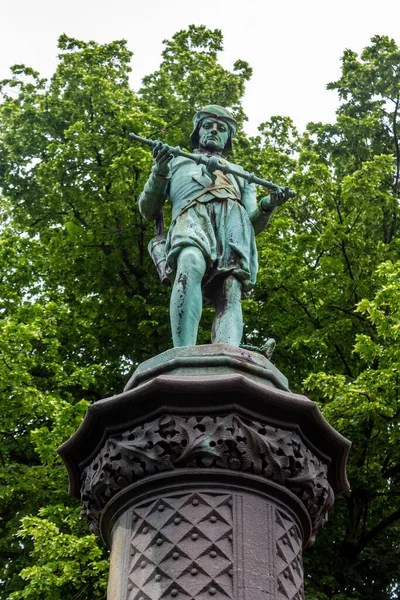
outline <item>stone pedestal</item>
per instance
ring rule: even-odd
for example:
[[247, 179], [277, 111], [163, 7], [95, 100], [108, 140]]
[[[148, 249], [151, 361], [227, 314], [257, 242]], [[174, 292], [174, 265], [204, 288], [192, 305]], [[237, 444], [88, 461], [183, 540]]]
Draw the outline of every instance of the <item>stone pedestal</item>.
[[100, 401], [90, 407], [80, 429], [59, 450], [70, 474], [70, 493], [82, 499], [84, 515], [92, 528], [112, 548], [108, 600], [212, 599], [257, 600], [303, 599], [302, 549], [310, 543], [326, 519], [335, 495], [349, 489], [344, 468], [350, 443], [329, 426], [313, 402], [289, 391], [285, 377], [266, 359], [257, 354], [224, 345], [211, 345], [170, 350], [140, 365], [123, 394]]

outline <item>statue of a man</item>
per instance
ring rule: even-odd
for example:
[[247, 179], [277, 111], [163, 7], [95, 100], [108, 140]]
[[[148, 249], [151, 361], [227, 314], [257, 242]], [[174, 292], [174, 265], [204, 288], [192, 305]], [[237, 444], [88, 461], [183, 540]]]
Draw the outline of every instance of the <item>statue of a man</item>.
[[[288, 198], [284, 191], [275, 191], [257, 203], [255, 186], [242, 179], [218, 170], [211, 174], [204, 166], [181, 156], [173, 157], [168, 146], [159, 142], [153, 151], [154, 165], [151, 174], [139, 199], [139, 210], [146, 220], [155, 220], [160, 214], [167, 196], [172, 204], [172, 219], [166, 242], [167, 275], [173, 283], [170, 307], [170, 315], [174, 347], [196, 345], [198, 328], [202, 312], [203, 297], [214, 304], [216, 311], [212, 329], [212, 342], [239, 346], [242, 337], [243, 327], [241, 300], [254, 287], [258, 268], [255, 236], [265, 228], [274, 209], [285, 202]], [[227, 162], [223, 155], [232, 148], [232, 140], [237, 130], [237, 124], [228, 110], [216, 105], [210, 105], [196, 113], [193, 120], [194, 126], [190, 139], [193, 148], [198, 152], [218, 157], [219, 162]]]

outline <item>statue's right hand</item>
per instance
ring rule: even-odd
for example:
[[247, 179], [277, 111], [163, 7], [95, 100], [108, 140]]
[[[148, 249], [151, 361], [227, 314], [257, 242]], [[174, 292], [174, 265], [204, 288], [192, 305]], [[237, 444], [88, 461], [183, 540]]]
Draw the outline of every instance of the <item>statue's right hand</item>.
[[169, 164], [173, 157], [170, 151], [172, 149], [168, 145], [158, 141], [153, 150], [153, 155], [154, 161], [156, 165], [156, 173], [162, 177], [166, 177], [170, 176], [171, 169]]

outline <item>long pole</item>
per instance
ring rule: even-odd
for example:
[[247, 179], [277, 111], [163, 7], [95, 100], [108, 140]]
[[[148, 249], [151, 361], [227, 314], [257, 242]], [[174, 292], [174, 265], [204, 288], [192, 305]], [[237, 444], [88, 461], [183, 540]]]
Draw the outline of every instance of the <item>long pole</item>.
[[[246, 180], [249, 183], [254, 183], [272, 191], [284, 192], [287, 197], [294, 197], [296, 192], [287, 188], [283, 188], [271, 182], [260, 178], [251, 173], [234, 167], [228, 163], [220, 162], [216, 156], [209, 157], [200, 153], [192, 154], [181, 150], [179, 146], [173, 147], [169, 146], [169, 151], [174, 157], [179, 156], [187, 158], [205, 166], [210, 173], [211, 173], [218, 169], [224, 173], [228, 173]], [[137, 141], [154, 148], [159, 142], [141, 137], [131, 132], [128, 136], [129, 140]]]

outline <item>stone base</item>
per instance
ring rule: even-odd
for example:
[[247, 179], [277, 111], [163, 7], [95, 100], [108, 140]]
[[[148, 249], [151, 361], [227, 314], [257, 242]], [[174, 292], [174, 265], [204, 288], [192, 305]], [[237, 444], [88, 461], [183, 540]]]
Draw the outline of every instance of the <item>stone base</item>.
[[296, 511], [283, 501], [279, 502], [272, 491], [257, 489], [244, 479], [239, 489], [228, 482], [223, 486], [223, 475], [215, 485], [186, 482], [184, 490], [173, 490], [171, 483], [145, 499], [140, 499], [140, 489], [136, 490], [136, 501], [120, 515], [113, 528], [108, 598], [122, 600], [174, 598], [181, 599], [231, 599], [248, 598], [252, 600], [301, 600], [303, 596], [303, 578], [302, 549], [305, 531]]
[[240, 374], [267, 386], [289, 391], [287, 378], [266, 358], [261, 354], [225, 344], [210, 344], [212, 345], [189, 346], [170, 349], [140, 364], [125, 387], [124, 392], [129, 390], [160, 375], [167, 374], [171, 376], [189, 377]]
[[108, 600], [161, 600], [178, 597], [184, 600], [205, 600], [212, 596], [237, 600], [303, 600], [301, 550], [308, 545], [325, 521], [335, 495], [348, 490], [345, 465], [350, 444], [326, 422], [315, 403], [288, 390], [286, 378], [265, 358], [255, 353], [224, 345], [172, 349], [139, 366], [124, 393], [100, 401], [91, 406], [77, 432], [59, 450], [69, 472], [71, 494], [82, 499], [83, 513], [93, 529], [112, 549]]

